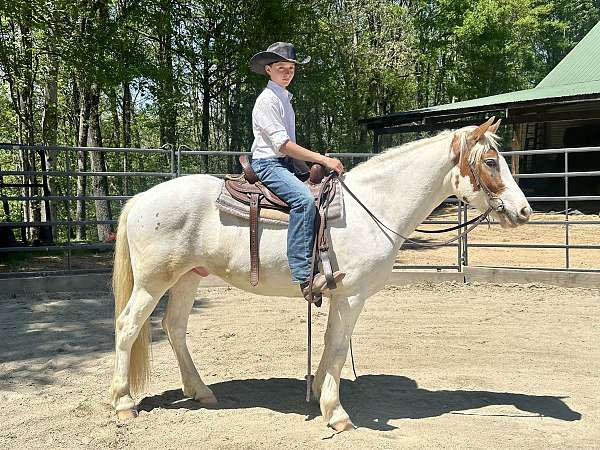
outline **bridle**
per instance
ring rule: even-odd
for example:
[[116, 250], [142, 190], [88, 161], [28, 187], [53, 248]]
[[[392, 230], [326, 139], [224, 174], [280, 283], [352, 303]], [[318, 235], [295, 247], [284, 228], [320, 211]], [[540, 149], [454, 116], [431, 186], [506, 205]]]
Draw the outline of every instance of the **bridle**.
[[486, 184], [482, 182], [479, 171], [473, 162], [469, 162], [468, 165], [471, 172], [479, 188], [480, 188], [486, 193], [489, 207], [494, 211], [499, 213], [503, 212], [505, 208], [503, 200], [490, 190]]

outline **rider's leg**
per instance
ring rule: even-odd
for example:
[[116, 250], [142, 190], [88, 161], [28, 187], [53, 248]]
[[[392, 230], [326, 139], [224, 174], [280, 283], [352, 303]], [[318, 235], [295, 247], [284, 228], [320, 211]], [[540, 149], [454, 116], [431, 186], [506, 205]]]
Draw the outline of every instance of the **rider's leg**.
[[290, 206], [290, 213], [288, 229], [287, 252], [288, 260], [293, 282], [300, 283], [306, 281], [311, 275], [310, 271], [316, 210], [312, 193], [290, 170], [288, 163], [284, 158], [276, 159], [260, 159], [252, 161], [252, 166], [262, 183], [266, 186]]

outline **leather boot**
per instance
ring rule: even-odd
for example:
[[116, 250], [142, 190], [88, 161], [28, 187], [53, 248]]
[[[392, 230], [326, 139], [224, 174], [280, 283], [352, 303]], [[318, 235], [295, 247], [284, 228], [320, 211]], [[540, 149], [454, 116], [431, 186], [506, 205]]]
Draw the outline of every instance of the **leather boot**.
[[[309, 289], [310, 285], [310, 279], [300, 284], [300, 287], [303, 295], [306, 300], [313, 303], [320, 303], [322, 296], [322, 292], [327, 289], [327, 283], [326, 279], [324, 275], [319, 273], [314, 277], [312, 289], [312, 296]], [[336, 271], [332, 274], [336, 284], [343, 280], [346, 274], [345, 272]]]

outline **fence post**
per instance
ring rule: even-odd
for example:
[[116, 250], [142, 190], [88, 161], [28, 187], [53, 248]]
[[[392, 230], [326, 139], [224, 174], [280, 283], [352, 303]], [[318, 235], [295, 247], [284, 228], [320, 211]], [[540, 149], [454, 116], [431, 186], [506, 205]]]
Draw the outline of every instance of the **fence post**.
[[565, 150], [564, 155], [564, 173], [565, 171], [564, 181], [565, 193], [564, 191], [565, 199], [565, 258], [565, 268], [569, 270], [570, 264], [569, 239], [569, 197], [568, 174], [569, 169], [568, 162], [568, 157], [569, 153], [568, 150]]
[[[462, 262], [463, 266], [467, 266], [469, 265], [468, 254], [468, 235], [465, 235], [463, 241], [463, 246], [462, 255], [463, 257]], [[463, 208], [462, 209], [463, 217], [463, 221], [466, 222], [468, 221], [468, 205], [465, 204]]]
[[70, 158], [71, 149], [66, 147], [65, 160], [65, 172], [67, 173], [66, 178], [66, 189], [68, 201], [66, 202], [67, 206], [67, 249], [67, 269], [69, 272], [72, 270], [71, 253], [71, 234], [72, 228], [71, 199], [71, 156]]
[[179, 145], [177, 149], [177, 162], [176, 177], [182, 176], [181, 175], [181, 161], [182, 149], [182, 145]]
[[171, 178], [177, 177], [177, 173], [175, 165], [176, 152], [176, 148], [172, 146], [170, 148], [171, 152], [170, 155], [170, 159]]
[[[467, 235], [459, 237], [457, 244], [457, 258], [458, 272], [462, 272], [462, 267], [463, 253], [462, 255], [463, 238], [466, 238]], [[458, 225], [462, 225], [462, 202], [459, 198], [457, 205], [457, 219]], [[460, 236], [462, 230], [460, 227], [457, 231], [459, 236]]]

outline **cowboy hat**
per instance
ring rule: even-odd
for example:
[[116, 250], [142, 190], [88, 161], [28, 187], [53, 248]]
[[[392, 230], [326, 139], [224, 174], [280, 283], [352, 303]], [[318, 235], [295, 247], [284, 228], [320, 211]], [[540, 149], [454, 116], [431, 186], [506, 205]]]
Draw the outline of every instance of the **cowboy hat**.
[[292, 44], [283, 42], [276, 42], [268, 47], [266, 51], [263, 51], [256, 54], [250, 59], [249, 64], [250, 69], [254, 72], [261, 75], [266, 75], [264, 66], [272, 63], [285, 61], [297, 64], [305, 64], [309, 62], [311, 58], [309, 56], [300, 61], [296, 59], [296, 52], [294, 47]]

